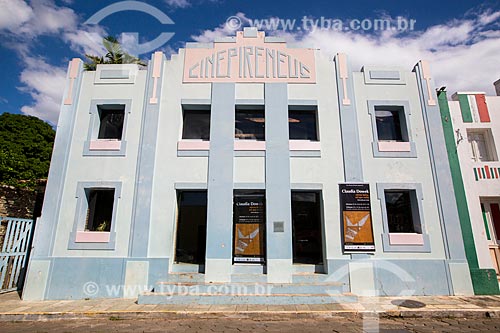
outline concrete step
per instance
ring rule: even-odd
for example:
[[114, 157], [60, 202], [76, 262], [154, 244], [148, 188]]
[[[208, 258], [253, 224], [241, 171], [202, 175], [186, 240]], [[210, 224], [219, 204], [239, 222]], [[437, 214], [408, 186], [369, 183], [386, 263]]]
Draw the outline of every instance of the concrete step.
[[264, 304], [268, 305], [313, 304], [352, 303], [357, 302], [357, 297], [349, 294], [332, 295], [324, 293], [325, 294], [279, 294], [269, 295], [265, 294], [247, 295], [232, 294], [232, 295], [195, 294], [179, 295], [174, 295], [167, 293], [162, 293], [149, 292], [139, 295], [138, 304], [201, 304], [205, 305], [226, 304]]
[[312, 274], [316, 273], [320, 273], [321, 274], [325, 272], [324, 265], [301, 264], [294, 264], [293, 266], [293, 270], [294, 274], [307, 273]]
[[309, 294], [320, 294], [341, 295], [345, 290], [343, 283], [328, 283], [306, 284], [289, 284], [267, 283], [195, 283], [158, 282], [155, 287], [154, 292], [174, 295], [197, 294], [210, 294], [214, 295], [235, 294], [239, 295], [242, 294], [247, 295], [262, 294], [271, 295], [294, 294], [300, 295]]
[[[171, 272], [167, 277], [165, 282], [188, 283], [205, 282], [205, 274], [201, 273], [187, 272]], [[305, 272], [292, 274], [292, 283], [307, 283], [312, 284], [336, 282], [334, 281], [329, 281], [329, 278], [327, 274]], [[231, 282], [236, 283], [267, 283], [267, 274], [231, 274]]]
[[267, 275], [265, 274], [232, 274], [231, 277], [231, 282], [234, 283], [267, 283]]
[[189, 264], [181, 263], [174, 263], [171, 268], [172, 272], [175, 273], [189, 273], [196, 274], [204, 271], [204, 265]]
[[183, 283], [204, 283], [205, 281], [205, 275], [200, 273], [196, 273], [176, 272], [172, 272], [167, 275], [167, 280], [164, 282]]
[[292, 282], [295, 283], [311, 283], [309, 284], [323, 283], [336, 282], [334, 281], [329, 281], [329, 276], [326, 274], [302, 272], [304, 273], [297, 273], [293, 274], [292, 278]]

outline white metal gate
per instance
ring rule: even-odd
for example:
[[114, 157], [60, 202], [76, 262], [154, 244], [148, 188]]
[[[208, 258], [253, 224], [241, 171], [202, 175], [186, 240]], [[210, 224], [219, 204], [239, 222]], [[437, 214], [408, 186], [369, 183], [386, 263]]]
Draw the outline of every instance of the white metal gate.
[[1, 248], [0, 257], [0, 293], [17, 290], [20, 283], [24, 277], [27, 263], [27, 257], [29, 250], [31, 236], [33, 228], [33, 221], [28, 219], [22, 219], [7, 217], [0, 217], [0, 244]]

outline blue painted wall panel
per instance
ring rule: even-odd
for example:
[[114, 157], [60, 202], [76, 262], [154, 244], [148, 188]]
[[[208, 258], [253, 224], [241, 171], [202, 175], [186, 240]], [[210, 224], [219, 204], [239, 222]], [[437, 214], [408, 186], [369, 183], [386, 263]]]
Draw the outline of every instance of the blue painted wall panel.
[[209, 159], [208, 176], [207, 228], [207, 246], [206, 257], [212, 259], [232, 259], [232, 250], [233, 186], [235, 113], [235, 83], [213, 83], [212, 88], [212, 98]]
[[[266, 252], [269, 259], [292, 259], [292, 234], [291, 211], [290, 170], [289, 136], [288, 117], [288, 88], [286, 83], [270, 83], [265, 85], [265, 119], [266, 125], [265, 129], [266, 147], [266, 215], [267, 221], [266, 225], [267, 245]], [[284, 222], [284, 232], [273, 232], [273, 222]]]

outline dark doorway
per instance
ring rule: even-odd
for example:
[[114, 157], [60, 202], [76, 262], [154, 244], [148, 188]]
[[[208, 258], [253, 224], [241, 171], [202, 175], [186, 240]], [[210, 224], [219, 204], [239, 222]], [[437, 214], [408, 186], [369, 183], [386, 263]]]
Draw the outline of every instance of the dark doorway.
[[205, 261], [206, 245], [206, 231], [207, 209], [207, 191], [179, 191], [177, 195], [178, 199], [178, 215], [175, 262], [180, 263], [186, 263], [203, 265]]
[[292, 209], [293, 241], [293, 262], [300, 264], [323, 264], [322, 245], [321, 218], [321, 213], [320, 192], [291, 191], [292, 201], [291, 205]]

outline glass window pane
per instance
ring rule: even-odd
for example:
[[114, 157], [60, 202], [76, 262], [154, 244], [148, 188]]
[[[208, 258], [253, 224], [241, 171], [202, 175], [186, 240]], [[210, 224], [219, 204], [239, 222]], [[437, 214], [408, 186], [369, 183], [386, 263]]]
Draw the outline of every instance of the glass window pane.
[[235, 118], [235, 138], [242, 140], [265, 140], [265, 121], [264, 110], [237, 110]]
[[306, 140], [317, 141], [317, 134], [316, 111], [289, 111], [289, 138], [292, 140]]
[[389, 231], [391, 233], [415, 233], [414, 222], [413, 220], [411, 203], [409, 191], [385, 191], [385, 195], [387, 215]]
[[98, 139], [112, 139], [121, 140], [122, 138], [123, 127], [124, 119], [124, 108], [116, 109], [112, 109], [100, 108], [99, 110], [100, 124], [99, 128]]
[[378, 140], [385, 141], [404, 141], [402, 135], [400, 113], [401, 115], [401, 111], [399, 107], [385, 106], [376, 106], [375, 109], [376, 122], [377, 128]]
[[210, 140], [210, 112], [205, 110], [201, 111], [185, 110], [184, 113], [183, 126], [183, 130], [182, 139], [193, 139]]
[[91, 190], [88, 194], [88, 201], [87, 224], [85, 230], [92, 231], [102, 231], [109, 232], [111, 224], [112, 218], [114, 199], [114, 189], [99, 189], [97, 190]]

